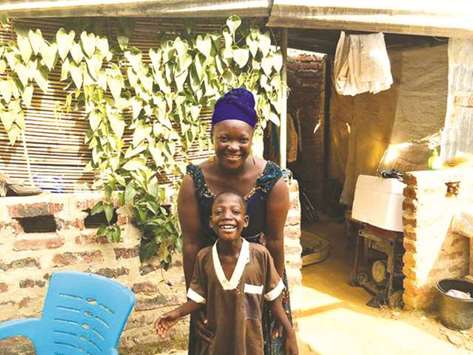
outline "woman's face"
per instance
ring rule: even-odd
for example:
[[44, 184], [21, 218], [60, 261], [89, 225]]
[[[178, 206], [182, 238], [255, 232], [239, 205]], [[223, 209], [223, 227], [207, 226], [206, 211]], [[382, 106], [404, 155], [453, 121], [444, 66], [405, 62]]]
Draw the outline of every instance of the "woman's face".
[[219, 122], [213, 128], [213, 139], [215, 152], [219, 165], [225, 169], [236, 170], [242, 168], [247, 158], [251, 154], [251, 149], [253, 133], [253, 128], [246, 123], [239, 120], [234, 120], [230, 119]]

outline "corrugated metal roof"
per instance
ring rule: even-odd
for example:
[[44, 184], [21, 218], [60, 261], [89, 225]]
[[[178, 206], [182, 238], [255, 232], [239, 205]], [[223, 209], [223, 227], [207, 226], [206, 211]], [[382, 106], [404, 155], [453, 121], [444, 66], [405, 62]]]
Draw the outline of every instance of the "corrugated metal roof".
[[226, 17], [232, 15], [237, 15], [251, 17], [269, 17], [270, 0], [251, 0], [245, 1], [231, 0], [209, 1], [187, 0], [11, 0], [9, 1], [0, 1], [0, 13], [12, 17], [85, 17], [110, 16], [145, 17], [149, 16], [158, 17]]
[[381, 32], [421, 35], [453, 37], [473, 37], [473, 13], [470, 0], [274, 0], [268, 25], [274, 27], [324, 29], [338, 29], [358, 31]]

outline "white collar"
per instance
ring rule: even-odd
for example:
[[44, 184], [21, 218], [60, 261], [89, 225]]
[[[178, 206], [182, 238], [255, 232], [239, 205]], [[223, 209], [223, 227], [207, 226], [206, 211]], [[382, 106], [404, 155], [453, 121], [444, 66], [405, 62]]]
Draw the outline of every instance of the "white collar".
[[212, 256], [214, 269], [217, 277], [221, 285], [224, 290], [232, 290], [237, 288], [244, 271], [245, 266], [249, 261], [249, 242], [243, 239], [242, 245], [238, 259], [234, 270], [230, 280], [227, 280], [222, 267], [217, 250], [217, 242], [213, 245], [212, 250]]

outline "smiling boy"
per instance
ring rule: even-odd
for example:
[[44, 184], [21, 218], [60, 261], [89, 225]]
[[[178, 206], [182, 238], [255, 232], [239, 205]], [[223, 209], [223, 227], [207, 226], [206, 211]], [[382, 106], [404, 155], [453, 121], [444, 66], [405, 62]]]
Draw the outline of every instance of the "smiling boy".
[[166, 332], [179, 318], [205, 307], [209, 327], [215, 335], [209, 344], [198, 339], [195, 343], [196, 348], [194, 354], [263, 355], [263, 340], [262, 315], [264, 302], [271, 302], [271, 310], [285, 331], [286, 339], [286, 354], [294, 355], [298, 353], [294, 331], [282, 307], [280, 296], [284, 288], [282, 281], [274, 266], [272, 258], [266, 248], [258, 244], [248, 242], [241, 237], [241, 232], [248, 224], [244, 199], [239, 195], [231, 192], [225, 192], [216, 196], [212, 208], [210, 224], [218, 237], [217, 242], [211, 247], [204, 248], [198, 253], [195, 264], [193, 277], [187, 295], [188, 301], [176, 309], [163, 315], [156, 323], [155, 327], [159, 335], [164, 336]]

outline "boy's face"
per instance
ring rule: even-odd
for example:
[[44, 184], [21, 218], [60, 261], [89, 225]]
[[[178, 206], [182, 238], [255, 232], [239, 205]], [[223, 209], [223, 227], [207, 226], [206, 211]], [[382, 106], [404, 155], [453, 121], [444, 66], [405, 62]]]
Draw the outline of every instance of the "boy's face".
[[240, 238], [241, 232], [248, 224], [248, 217], [246, 214], [245, 207], [240, 197], [232, 194], [222, 194], [216, 198], [212, 207], [212, 212], [210, 221], [210, 225], [217, 235], [219, 239], [226, 240], [234, 240]]

